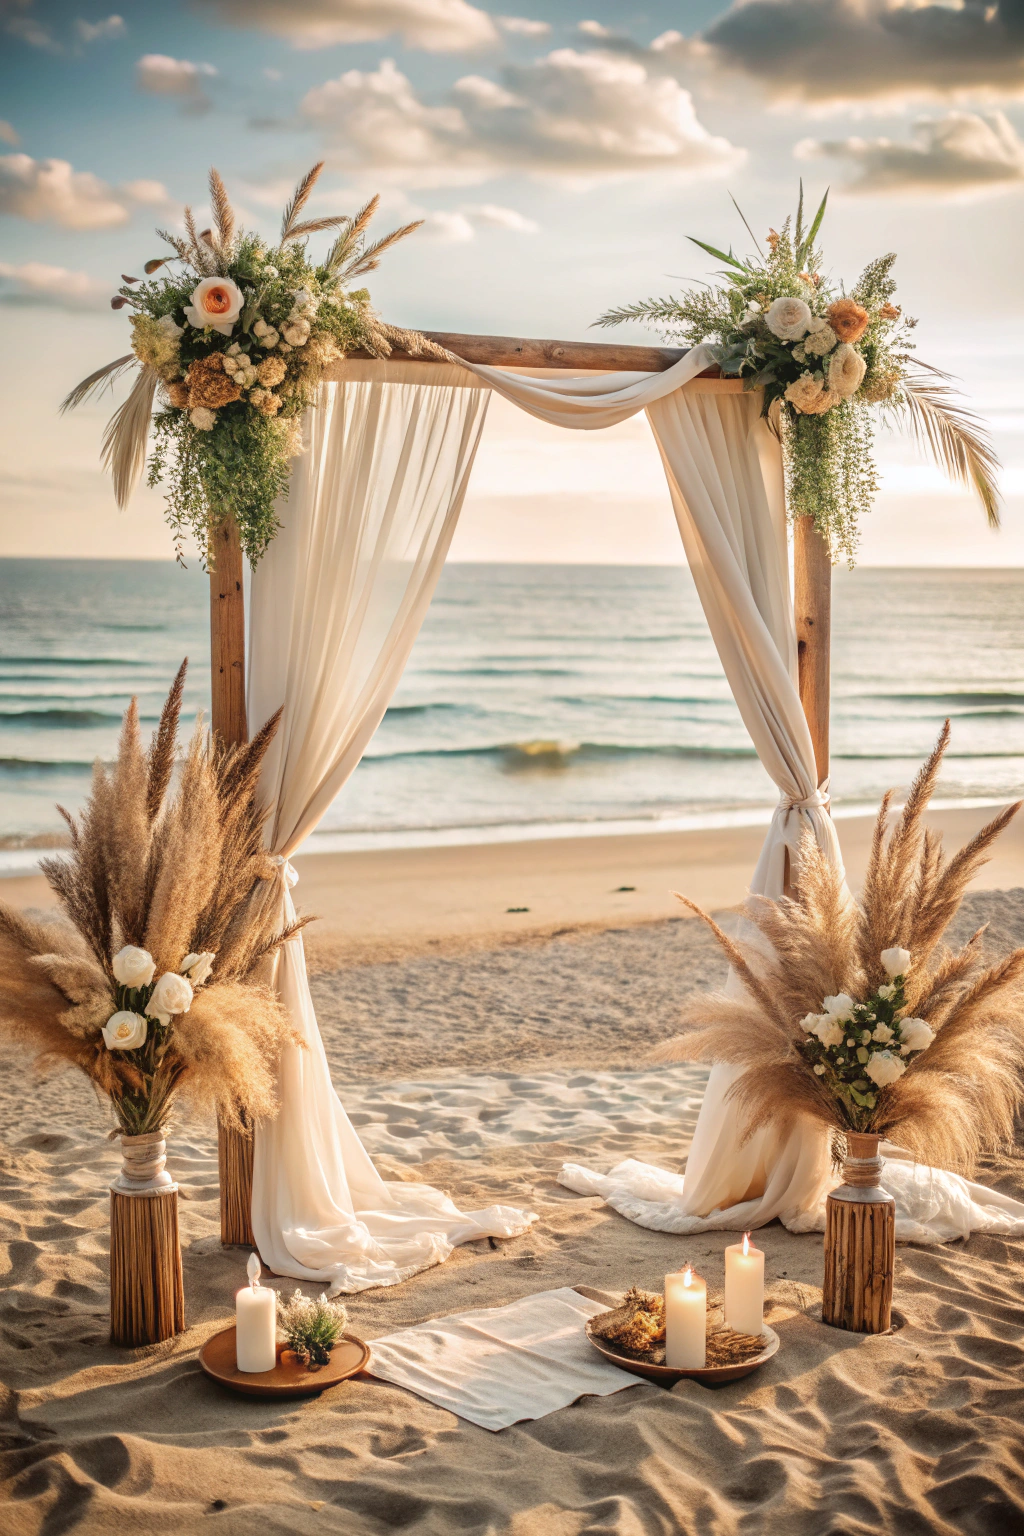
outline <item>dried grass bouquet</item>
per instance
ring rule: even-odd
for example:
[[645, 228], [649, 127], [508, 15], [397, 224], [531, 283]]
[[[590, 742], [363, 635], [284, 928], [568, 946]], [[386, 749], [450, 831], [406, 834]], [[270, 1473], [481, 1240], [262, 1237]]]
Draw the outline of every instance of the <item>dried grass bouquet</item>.
[[262, 841], [265, 817], [256, 795], [260, 766], [278, 725], [276, 715], [246, 747], [227, 747], [206, 734], [199, 719], [172, 791], [177, 755], [176, 736], [187, 664], [182, 664], [147, 752], [142, 749], [136, 700], [125, 713], [116, 761], [109, 770], [97, 762], [90, 797], [79, 818], [62, 811], [72, 832], [70, 853], [43, 861], [42, 869], [59, 902], [61, 916], [36, 920], [0, 903], [0, 1043], [29, 1050], [40, 1067], [77, 1066], [110, 1101], [120, 1132], [130, 1135], [163, 1130], [177, 1098], [214, 1111], [229, 1125], [275, 1113], [275, 1058], [293, 1032], [281, 1004], [259, 975], [266, 959], [298, 928], [281, 929], [276, 868]]
[[744, 1070], [729, 1092], [745, 1122], [745, 1134], [806, 1115], [835, 1130], [885, 1134], [930, 1163], [970, 1173], [983, 1153], [1013, 1140], [1015, 1118], [1024, 1098], [1024, 947], [991, 964], [982, 950], [983, 927], [958, 951], [941, 942], [990, 846], [1021, 806], [1007, 806], [955, 855], [944, 858], [940, 835], [922, 824], [950, 735], [948, 720], [889, 835], [885, 835], [892, 792], [882, 800], [860, 901], [851, 899], [842, 872], [831, 865], [809, 837], [802, 846], [793, 896], [777, 901], [752, 897], [743, 912], [758, 931], [758, 942], [735, 942], [697, 905], [680, 898], [713, 929], [746, 995], [702, 995], [688, 1005], [683, 1034], [659, 1047], [655, 1058], [729, 1063]]
[[342, 1303], [329, 1300], [324, 1293], [318, 1298], [308, 1298], [297, 1288], [287, 1303], [278, 1295], [278, 1327], [284, 1333], [287, 1346], [312, 1370], [321, 1368], [330, 1362], [331, 1351], [342, 1340], [348, 1321], [347, 1311]]

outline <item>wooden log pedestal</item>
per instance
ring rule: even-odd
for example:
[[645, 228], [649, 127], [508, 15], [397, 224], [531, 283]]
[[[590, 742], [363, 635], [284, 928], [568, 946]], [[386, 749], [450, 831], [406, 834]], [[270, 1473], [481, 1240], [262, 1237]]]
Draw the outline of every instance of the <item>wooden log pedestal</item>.
[[895, 1247], [895, 1201], [877, 1182], [884, 1162], [878, 1153], [879, 1136], [847, 1132], [847, 1153], [843, 1165], [844, 1183], [829, 1194], [826, 1209], [822, 1319], [826, 1324], [866, 1334], [885, 1333], [891, 1325]]
[[110, 1189], [111, 1260], [110, 1265], [111, 1320], [110, 1342], [118, 1347], [137, 1348], [170, 1338], [185, 1331], [183, 1284], [178, 1221], [178, 1187], [165, 1171], [166, 1147], [161, 1133], [121, 1137], [123, 1167]]

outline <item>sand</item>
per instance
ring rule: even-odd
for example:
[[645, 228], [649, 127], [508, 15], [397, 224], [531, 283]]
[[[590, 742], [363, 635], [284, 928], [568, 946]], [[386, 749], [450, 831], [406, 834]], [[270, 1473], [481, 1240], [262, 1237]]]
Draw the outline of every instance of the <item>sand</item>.
[[[847, 1335], [820, 1324], [821, 1237], [763, 1228], [772, 1322], [783, 1342], [777, 1358], [753, 1377], [712, 1391], [686, 1382], [669, 1392], [647, 1383], [493, 1435], [390, 1385], [360, 1377], [303, 1403], [276, 1405], [232, 1397], [206, 1381], [195, 1364], [198, 1345], [227, 1321], [246, 1254], [219, 1246], [215, 1137], [204, 1122], [175, 1129], [170, 1165], [180, 1184], [188, 1332], [150, 1350], [119, 1352], [107, 1345], [108, 1184], [119, 1160], [88, 1087], [70, 1075], [38, 1088], [9, 1066], [0, 1070], [0, 1214], [4, 1236], [0, 1301], [0, 1531], [22, 1533], [322, 1532], [574, 1536], [581, 1533], [820, 1536], [826, 1533], [1024, 1532], [1024, 1246], [988, 1236], [939, 1248], [899, 1246], [896, 1273], [897, 1328], [881, 1339]], [[323, 903], [338, 879], [313, 985], [335, 1083], [384, 1175], [439, 1184], [466, 1208], [502, 1201], [530, 1206], [541, 1218], [524, 1238], [463, 1246], [447, 1263], [400, 1286], [351, 1299], [352, 1328], [369, 1339], [414, 1322], [571, 1283], [610, 1301], [632, 1283], [659, 1288], [664, 1273], [691, 1259], [715, 1288], [722, 1284], [725, 1235], [688, 1238], [647, 1232], [555, 1182], [565, 1159], [605, 1168], [627, 1155], [679, 1168], [699, 1110], [703, 1068], [645, 1066], [647, 1045], [671, 1032], [678, 999], [719, 979], [722, 965], [700, 926], [654, 905], [663, 876], [718, 906], [741, 895], [747, 830], [725, 834], [583, 841], [562, 867], [547, 844], [530, 850], [558, 887], [552, 893], [514, 849], [446, 850], [438, 892], [416, 854], [307, 858], [302, 875]], [[1024, 943], [1024, 883], [1010, 851], [970, 898], [960, 928], [986, 920], [997, 944]], [[1024, 1157], [1001, 1157], [982, 1171], [984, 1182], [1024, 1197]], [[351, 886], [356, 875], [369, 887], [365, 907], [388, 915], [378, 937]], [[841, 829], [853, 872], [862, 843], [849, 823]], [[500, 901], [536, 912], [499, 913]], [[983, 813], [955, 812], [962, 826]]]

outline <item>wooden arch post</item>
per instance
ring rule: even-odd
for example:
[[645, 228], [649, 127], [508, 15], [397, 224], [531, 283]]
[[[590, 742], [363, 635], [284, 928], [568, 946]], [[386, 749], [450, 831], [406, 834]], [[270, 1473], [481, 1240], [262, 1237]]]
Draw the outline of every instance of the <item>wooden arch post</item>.
[[[237, 745], [247, 741], [243, 560], [237, 524], [228, 516], [213, 534], [212, 564], [210, 572], [211, 722], [213, 731], [227, 744]], [[251, 1218], [253, 1144], [252, 1133], [244, 1134], [220, 1124], [217, 1130], [222, 1244], [254, 1246]]]

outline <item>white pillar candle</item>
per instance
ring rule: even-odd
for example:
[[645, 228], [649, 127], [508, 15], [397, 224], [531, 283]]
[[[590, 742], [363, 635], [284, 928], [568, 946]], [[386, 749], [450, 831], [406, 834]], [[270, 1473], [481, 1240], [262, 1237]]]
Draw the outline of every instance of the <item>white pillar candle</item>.
[[665, 1281], [666, 1366], [677, 1369], [700, 1369], [706, 1365], [706, 1282], [688, 1266], [684, 1271], [667, 1275]]
[[725, 1326], [740, 1334], [759, 1335], [763, 1330], [764, 1284], [764, 1253], [750, 1242], [750, 1233], [745, 1233], [741, 1244], [728, 1246], [725, 1251]]
[[246, 1269], [251, 1283], [236, 1294], [236, 1361], [239, 1372], [258, 1373], [274, 1370], [276, 1364], [276, 1293], [271, 1289], [260, 1286], [258, 1279], [261, 1269], [258, 1257], [252, 1254]]

